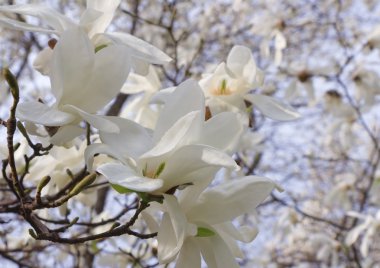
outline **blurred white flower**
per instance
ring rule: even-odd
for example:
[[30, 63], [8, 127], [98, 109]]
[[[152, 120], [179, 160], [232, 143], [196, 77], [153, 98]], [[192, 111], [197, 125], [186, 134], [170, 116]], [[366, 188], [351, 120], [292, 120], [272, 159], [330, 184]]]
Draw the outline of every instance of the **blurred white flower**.
[[380, 78], [375, 71], [368, 70], [363, 67], [360, 67], [353, 73], [352, 78], [356, 88], [356, 99], [360, 102], [362, 101], [366, 107], [370, 107], [374, 105], [377, 95], [380, 95]]
[[252, 20], [252, 31], [253, 33], [263, 37], [263, 39], [260, 45], [262, 55], [269, 57], [271, 53], [270, 52], [270, 44], [273, 40], [274, 44], [274, 61], [277, 66], [281, 64], [283, 55], [282, 52], [287, 47], [287, 42], [283, 32], [285, 28], [285, 23], [283, 19], [279, 18], [279, 14], [273, 14], [271, 11], [260, 13], [260, 16], [256, 17]]
[[350, 216], [358, 219], [362, 221], [362, 222], [349, 231], [346, 237], [345, 243], [350, 246], [356, 242], [361, 234], [363, 235], [361, 243], [360, 250], [361, 254], [365, 257], [367, 257], [369, 252], [370, 246], [373, 241], [378, 234], [380, 227], [380, 211], [377, 211], [375, 215], [368, 215], [362, 214], [352, 211], [346, 214]]

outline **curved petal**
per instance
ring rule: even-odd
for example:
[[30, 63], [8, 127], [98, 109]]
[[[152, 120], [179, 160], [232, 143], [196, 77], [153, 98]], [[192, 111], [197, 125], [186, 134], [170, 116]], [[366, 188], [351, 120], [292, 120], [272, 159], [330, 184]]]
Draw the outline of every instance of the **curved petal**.
[[181, 118], [168, 130], [166, 132], [158, 142], [152, 149], [140, 157], [143, 158], [150, 158], [159, 156], [167, 153], [174, 150], [174, 149], [191, 141], [191, 139], [199, 137], [201, 129], [203, 119], [202, 114], [198, 111], [194, 111], [196, 112], [191, 112]]
[[172, 154], [165, 164], [165, 168], [160, 176], [164, 181], [163, 191], [167, 190], [175, 186], [192, 182], [196, 180], [205, 179], [197, 173], [193, 172], [207, 168], [211, 168], [216, 171], [222, 167], [233, 169], [239, 169], [239, 167], [233, 159], [228, 155], [218, 150], [211, 147], [200, 145], [189, 145], [180, 148]]
[[109, 120], [105, 116], [95, 115], [90, 114], [72, 105], [66, 105], [61, 108], [65, 110], [65, 111], [69, 111], [73, 113], [77, 114], [90, 124], [92, 126], [100, 131], [117, 133], [120, 131], [118, 126], [116, 124]]
[[175, 268], [188, 268], [201, 267], [201, 259], [200, 250], [197, 244], [192, 237], [188, 237], [185, 241], [180, 252], [178, 259], [177, 259]]
[[105, 176], [110, 183], [113, 184], [119, 185], [123, 187], [134, 191], [143, 192], [152, 192], [159, 189], [163, 184], [162, 180], [158, 179], [153, 179], [140, 176], [136, 173], [136, 171], [131, 168], [127, 165], [120, 164], [114, 163], [106, 164], [102, 165], [97, 168], [97, 172], [98, 172]]
[[103, 33], [112, 21], [115, 12], [121, 1], [119, 0], [87, 0], [87, 9], [92, 9], [103, 12], [103, 13], [93, 25], [91, 30], [89, 33], [90, 36], [97, 33]]
[[243, 77], [250, 83], [252, 83], [255, 81], [256, 73], [256, 66], [250, 49], [244, 46], [236, 45], [231, 50], [228, 55], [226, 63], [228, 68], [233, 72], [236, 78]]
[[173, 93], [169, 95], [164, 107], [160, 114], [159, 118], [157, 122], [155, 131], [154, 136], [154, 140], [159, 140], [166, 131], [179, 119], [185, 115], [191, 112], [196, 111], [200, 111], [203, 115], [202, 119], [204, 117], [205, 101], [203, 93], [197, 82], [190, 79], [182, 83], [181, 83]]
[[11, 19], [3, 17], [0, 17], [0, 25], [9, 28], [13, 30], [19, 30], [24, 31], [39, 32], [46, 33], [57, 34], [58, 32], [54, 30], [51, 30], [32, 25], [26, 23]]
[[243, 125], [238, 119], [235, 113], [229, 112], [224, 112], [211, 117], [207, 122], [206, 120], [199, 142], [201, 144], [205, 144], [221, 150], [225, 152], [229, 152], [232, 153], [235, 149], [238, 142], [244, 130]]
[[82, 14], [80, 20], [79, 24], [84, 28], [85, 28], [87, 33], [91, 40], [91, 38], [97, 33], [102, 32], [105, 30], [97, 32], [97, 25], [101, 19], [104, 14], [103, 12], [90, 8], [87, 7]]
[[77, 118], [72, 114], [63, 112], [39, 102], [26, 102], [24, 103], [20, 103], [17, 108], [16, 115], [17, 118], [22, 121], [28, 121], [33, 123], [40, 124], [46, 126], [62, 126], [71, 122]]
[[88, 112], [95, 112], [102, 108], [115, 97], [122, 87], [130, 71], [130, 58], [127, 49], [122, 46], [112, 45], [102, 49], [95, 54], [95, 64], [86, 81], [81, 81], [84, 88], [78, 89], [72, 97], [70, 104], [78, 103], [74, 106], [76, 106]]
[[90, 145], [86, 147], [84, 154], [84, 156], [86, 164], [88, 170], [91, 171], [93, 170], [93, 159], [96, 154], [106, 154], [115, 158], [123, 162], [123, 163], [127, 164], [127, 163], [123, 155], [109, 146], [105, 144], [96, 143]]
[[236, 240], [241, 241], [245, 243], [249, 243], [255, 239], [258, 233], [258, 229], [254, 226], [239, 226], [239, 230], [230, 222], [226, 222], [224, 223], [213, 226], [228, 246], [233, 255], [238, 258], [244, 258], [244, 255], [238, 244]]
[[284, 121], [293, 120], [299, 118], [300, 114], [295, 110], [291, 107], [285, 104], [274, 98], [268, 96], [252, 94], [248, 94], [244, 98], [253, 104], [255, 108], [259, 109], [264, 115], [272, 119], [277, 120]]
[[129, 156], [135, 159], [139, 157], [145, 152], [152, 148], [153, 144], [151, 135], [145, 128], [138, 124], [130, 120], [122, 118], [116, 117], [105, 117], [110, 121], [117, 125], [120, 130], [118, 134], [108, 132], [100, 131], [100, 137], [103, 143], [108, 145], [125, 156]]
[[173, 60], [167, 55], [159, 49], [152, 45], [138, 38], [126, 33], [112, 32], [114, 33], [105, 33], [104, 35], [116, 44], [128, 46], [132, 51], [133, 56], [143, 60], [150, 63], [157, 64], [165, 64]]
[[183, 213], [179, 204], [175, 196], [169, 195], [164, 195], [164, 205], [168, 212], [164, 214], [164, 216], [158, 232], [157, 241], [158, 239], [158, 258], [161, 263], [167, 263], [171, 261], [175, 258], [182, 246], [184, 242], [186, 234], [187, 225], [187, 221], [186, 217]]
[[218, 235], [215, 235], [209, 238], [198, 239], [198, 243], [201, 248], [201, 252], [209, 268], [239, 268], [239, 266], [230, 250], [222, 238]]
[[56, 133], [50, 138], [50, 142], [55, 145], [60, 146], [62, 146], [68, 142], [79, 136], [84, 133], [83, 129], [75, 125], [66, 125], [61, 127], [60, 127]]
[[245, 213], [252, 212], [270, 193], [276, 186], [275, 183], [268, 179], [263, 177], [249, 176], [229, 181], [201, 194], [196, 205], [187, 213], [188, 218], [190, 218], [195, 221], [207, 222], [209, 224], [215, 224], [233, 220], [235, 218]]
[[49, 46], [38, 53], [33, 63], [33, 67], [38, 71], [44, 75], [48, 75], [50, 72], [50, 63], [53, 56], [53, 51]]
[[[92, 73], [92, 69], [94, 64], [94, 48], [87, 35], [81, 27], [73, 27], [62, 34], [61, 38], [54, 49], [51, 65], [51, 83], [53, 92], [58, 102], [62, 105], [67, 104], [71, 104], [75, 105], [77, 101], [83, 101], [82, 99], [78, 99], [79, 97], [83, 98], [83, 96], [78, 96], [78, 93], [82, 91]], [[88, 102], [89, 96], [86, 96]]]
[[0, 6], [0, 12], [4, 12], [15, 13], [24, 15], [28, 15], [40, 18], [41, 19], [54, 29], [60, 32], [64, 31], [66, 29], [75, 25], [71, 20], [55, 10], [41, 3], [42, 4], [25, 4], [5, 6]]

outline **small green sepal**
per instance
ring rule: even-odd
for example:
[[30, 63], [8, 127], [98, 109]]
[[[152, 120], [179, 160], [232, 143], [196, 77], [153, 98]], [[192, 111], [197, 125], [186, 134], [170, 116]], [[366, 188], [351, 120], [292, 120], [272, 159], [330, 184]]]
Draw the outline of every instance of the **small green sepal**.
[[202, 227], [198, 227], [196, 236], [199, 237], [210, 237], [215, 235], [215, 232], [207, 228]]

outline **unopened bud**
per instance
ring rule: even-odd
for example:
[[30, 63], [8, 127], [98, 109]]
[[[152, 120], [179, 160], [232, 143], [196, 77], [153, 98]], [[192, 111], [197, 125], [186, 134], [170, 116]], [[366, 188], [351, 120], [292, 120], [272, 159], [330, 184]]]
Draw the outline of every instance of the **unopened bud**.
[[78, 194], [85, 188], [90, 185], [96, 180], [97, 176], [95, 173], [94, 173], [87, 176], [78, 184], [72, 189], [69, 195], [72, 196], [74, 196]]
[[50, 176], [46, 176], [42, 178], [37, 187], [37, 192], [41, 192], [44, 187], [50, 182], [51, 178]]
[[12, 74], [12, 73], [8, 68], [4, 68], [2, 71], [3, 75], [9, 86], [12, 94], [13, 98], [17, 100], [19, 99], [19, 88], [16, 77]]

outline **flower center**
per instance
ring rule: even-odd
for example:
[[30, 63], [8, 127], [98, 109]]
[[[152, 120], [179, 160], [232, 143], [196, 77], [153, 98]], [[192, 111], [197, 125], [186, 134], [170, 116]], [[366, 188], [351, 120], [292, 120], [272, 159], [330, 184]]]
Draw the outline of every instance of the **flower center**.
[[165, 162], [162, 162], [157, 168], [152, 170], [153, 169], [148, 169], [148, 165], [146, 162], [144, 169], [142, 171], [142, 175], [145, 177], [154, 179], [159, 177], [159, 176], [163, 171], [165, 167]]
[[229, 89], [227, 86], [227, 80], [225, 79], [224, 78], [221, 82], [219, 87], [213, 90], [214, 95], [230, 95], [231, 93], [230, 87]]

